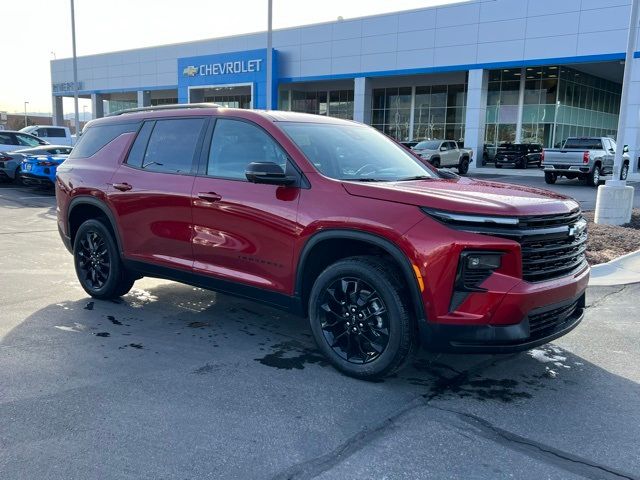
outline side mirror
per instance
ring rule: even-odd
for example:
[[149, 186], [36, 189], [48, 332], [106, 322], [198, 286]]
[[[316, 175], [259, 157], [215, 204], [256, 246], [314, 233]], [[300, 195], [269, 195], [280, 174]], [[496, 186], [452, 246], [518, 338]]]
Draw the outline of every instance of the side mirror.
[[447, 151], [447, 147], [443, 146], [441, 146], [440, 149], [441, 152]]
[[627, 153], [629, 152], [629, 148], [628, 145], [624, 145], [623, 149], [623, 153]]
[[245, 171], [245, 176], [249, 182], [261, 184], [280, 185], [291, 185], [296, 182], [296, 177], [288, 177], [280, 166], [273, 162], [252, 162], [247, 167]]
[[615, 150], [612, 148], [610, 148], [609, 151], [611, 154], [615, 154]]

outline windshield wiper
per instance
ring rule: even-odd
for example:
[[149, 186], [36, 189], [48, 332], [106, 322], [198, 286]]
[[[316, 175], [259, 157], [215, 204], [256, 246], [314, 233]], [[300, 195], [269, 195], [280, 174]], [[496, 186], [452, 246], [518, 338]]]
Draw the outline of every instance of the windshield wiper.
[[420, 180], [429, 179], [433, 178], [433, 177], [426, 175], [416, 175], [418, 176], [407, 177], [401, 178], [395, 181], [407, 181]]
[[365, 182], [388, 182], [391, 180], [375, 178], [370, 178], [366, 177], [364, 178], [342, 178], [339, 180], [344, 181]]

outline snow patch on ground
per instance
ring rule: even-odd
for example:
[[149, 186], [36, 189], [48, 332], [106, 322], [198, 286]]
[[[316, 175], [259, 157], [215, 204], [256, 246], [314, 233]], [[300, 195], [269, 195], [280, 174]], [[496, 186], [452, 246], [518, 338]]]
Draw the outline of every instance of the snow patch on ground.
[[558, 369], [571, 369], [570, 365], [565, 364], [567, 357], [562, 349], [553, 345], [549, 345], [541, 348], [533, 349], [528, 352], [527, 353], [536, 360], [544, 364], [553, 364], [545, 367], [545, 375], [551, 378], [556, 378], [558, 375]]

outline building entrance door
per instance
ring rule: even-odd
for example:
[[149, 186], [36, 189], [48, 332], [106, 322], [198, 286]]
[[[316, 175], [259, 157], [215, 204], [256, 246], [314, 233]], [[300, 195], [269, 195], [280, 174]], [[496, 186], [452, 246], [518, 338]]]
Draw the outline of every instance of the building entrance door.
[[249, 109], [253, 108], [253, 104], [252, 85], [248, 85], [216, 86], [210, 86], [198, 88], [189, 88], [189, 103], [208, 102], [215, 103], [228, 108], [236, 108]]

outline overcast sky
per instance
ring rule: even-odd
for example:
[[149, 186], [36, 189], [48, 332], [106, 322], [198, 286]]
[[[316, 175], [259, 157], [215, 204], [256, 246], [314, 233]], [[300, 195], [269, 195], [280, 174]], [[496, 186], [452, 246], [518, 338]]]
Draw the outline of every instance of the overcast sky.
[[[76, 14], [77, 51], [79, 56], [83, 55], [224, 36], [266, 30], [267, 0], [75, 0]], [[51, 112], [50, 79], [50, 59], [71, 57], [70, 0], [31, 0], [23, 2], [6, 0], [2, 2], [2, 29], [4, 60], [1, 65], [0, 90], [0, 111], [22, 112], [26, 100], [30, 112]], [[274, 0], [274, 29], [334, 20], [339, 16], [349, 18], [456, 2], [456, 0]], [[71, 112], [72, 103], [65, 106], [65, 112]]]

